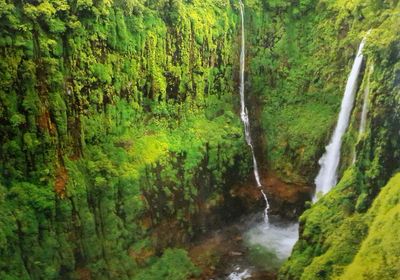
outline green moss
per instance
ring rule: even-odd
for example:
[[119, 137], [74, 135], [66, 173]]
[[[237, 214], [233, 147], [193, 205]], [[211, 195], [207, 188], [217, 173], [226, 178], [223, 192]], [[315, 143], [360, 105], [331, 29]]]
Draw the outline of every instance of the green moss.
[[[196, 233], [198, 211], [204, 203], [227, 192], [228, 175], [235, 167], [243, 174], [249, 174], [249, 160], [238, 161], [248, 156], [242, 136], [242, 127], [233, 105], [237, 100], [232, 68], [236, 54], [234, 48], [237, 16], [229, 2], [210, 0], [199, 2], [150, 1], [145, 3], [138, 1], [49, 1], [35, 3], [9, 4], [0, 1], [0, 140], [0, 167], [1, 197], [6, 197], [8, 203], [1, 206], [4, 214], [0, 236], [0, 257], [1, 279], [35, 279], [78, 278], [80, 273], [88, 271], [96, 279], [132, 279], [142, 269], [130, 255], [133, 245], [143, 240], [150, 240], [147, 250], [160, 252], [169, 244], [182, 245], [182, 241]], [[185, 279], [193, 268], [184, 253], [178, 250], [161, 258], [152, 276]], [[154, 236], [146, 222], [156, 229], [166, 218], [177, 222], [174, 230], [183, 232], [185, 236], [177, 240]], [[185, 269], [157, 274], [162, 267], [182, 260], [187, 264]]]
[[[357, 47], [363, 36], [371, 29], [365, 53], [367, 57], [378, 57], [377, 45], [388, 50], [391, 43], [398, 39], [398, 31], [388, 31], [399, 29], [393, 26], [397, 19], [398, 3], [389, 3], [378, 5], [375, 0], [364, 4], [359, 1], [342, 2], [338, 1], [296, 1], [296, 5], [289, 5], [283, 1], [275, 1], [261, 5], [256, 1], [248, 1], [247, 32], [250, 44], [248, 48], [249, 57], [251, 92], [259, 102], [263, 102], [263, 111], [260, 122], [263, 129], [266, 142], [265, 156], [269, 161], [269, 167], [288, 180], [295, 181], [307, 181], [311, 183], [314, 177], [318, 159], [321, 155], [335, 124], [340, 106], [340, 101]], [[379, 33], [383, 36], [375, 39]], [[349, 145], [354, 146], [351, 139]]]
[[164, 279], [173, 280], [181, 280], [188, 279], [191, 275], [195, 275], [199, 273], [198, 271], [191, 262], [184, 250], [178, 249], [173, 250], [167, 249], [164, 253], [162, 257], [153, 264], [147, 269], [138, 274], [134, 279], [141, 280], [160, 280]]
[[[149, 269], [132, 257], [136, 244], [144, 244], [142, 249], [159, 252], [171, 244], [180, 245], [202, 227], [197, 216], [205, 204], [217, 207], [228, 197], [230, 186], [250, 174], [250, 158], [242, 134], [242, 126], [237, 115], [239, 102], [235, 80], [238, 71], [238, 2], [225, 0], [183, 1], [62, 1], [50, 0], [15, 4], [0, 0], [0, 199], [2, 216], [0, 220], [0, 279], [55, 279], [60, 277], [77, 278], [86, 273], [97, 279], [130, 279], [140, 277], [183, 279], [192, 274], [193, 268], [182, 250], [167, 251], [163, 258], [144, 261], [153, 264]], [[248, 56], [247, 90], [253, 119], [261, 122], [252, 122], [254, 132], [262, 131], [266, 139], [265, 157], [269, 166], [290, 181], [311, 181], [320, 155], [335, 122], [345, 82], [357, 45], [368, 29], [372, 29], [365, 55], [376, 67], [371, 75], [371, 110], [368, 130], [356, 145], [357, 165], [345, 173], [338, 187], [302, 216], [303, 235], [282, 275], [295, 278], [339, 275], [357, 252], [369, 221], [365, 221], [363, 214], [370, 206], [380, 188], [392, 175], [400, 158], [398, 78], [398, 3], [394, 1], [269, 1], [247, 0], [246, 5], [246, 32]], [[154, 229], [170, 221], [177, 233], [172, 236], [158, 236]], [[357, 119], [353, 116], [349, 134], [345, 140], [345, 151], [352, 151]], [[179, 262], [185, 263], [182, 270], [168, 267]], [[342, 170], [347, 169], [350, 156], [346, 155]]]
[[368, 233], [363, 241], [361, 246], [354, 259], [346, 268], [343, 274], [336, 279], [397, 279], [400, 275], [400, 254], [398, 249], [400, 245], [398, 238], [400, 231], [399, 219], [400, 211], [400, 192], [398, 187], [400, 183], [400, 173], [390, 180], [388, 184], [383, 188], [371, 207], [366, 214], [365, 218], [369, 225], [369, 229]]

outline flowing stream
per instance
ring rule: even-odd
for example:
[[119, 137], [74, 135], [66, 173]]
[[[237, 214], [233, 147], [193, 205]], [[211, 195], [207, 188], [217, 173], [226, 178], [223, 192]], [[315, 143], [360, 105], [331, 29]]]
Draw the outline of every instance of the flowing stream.
[[268, 217], [269, 203], [266, 195], [262, 188], [258, 167], [257, 161], [255, 155], [250, 129], [250, 124], [248, 112], [245, 102], [245, 84], [244, 86], [245, 78], [245, 39], [244, 16], [244, 6], [243, 1], [239, 0], [240, 11], [241, 17], [241, 42], [240, 65], [240, 89], [241, 111], [240, 115], [244, 126], [245, 138], [247, 143], [251, 150], [252, 157], [253, 163], [253, 171], [257, 186], [260, 190], [265, 201], [266, 206], [264, 211], [265, 221], [268, 225]]
[[340, 160], [340, 153], [342, 142], [342, 138], [349, 124], [350, 116], [354, 103], [357, 86], [358, 77], [360, 72], [363, 59], [362, 51], [365, 44], [365, 37], [360, 45], [347, 82], [345, 92], [343, 97], [340, 111], [338, 121], [330, 142], [328, 146], [326, 146], [326, 151], [319, 161], [320, 169], [315, 181], [316, 187], [316, 191], [313, 200], [315, 202], [319, 194], [323, 195], [330, 191], [331, 188], [337, 184], [338, 177], [337, 176], [337, 171]]

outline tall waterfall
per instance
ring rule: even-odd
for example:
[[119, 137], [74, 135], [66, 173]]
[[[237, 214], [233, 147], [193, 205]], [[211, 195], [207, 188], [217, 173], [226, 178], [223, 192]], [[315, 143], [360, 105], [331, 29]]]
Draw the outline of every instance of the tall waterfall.
[[244, 84], [245, 78], [245, 39], [244, 16], [244, 5], [242, 1], [243, 0], [239, 0], [240, 11], [241, 17], [241, 42], [240, 65], [240, 89], [241, 111], [240, 115], [244, 126], [245, 138], [247, 143], [251, 150], [252, 157], [253, 163], [253, 169], [254, 175], [257, 185], [260, 190], [262, 194], [266, 204], [265, 213], [265, 219], [268, 223], [268, 217], [269, 203], [266, 195], [262, 188], [262, 185], [260, 179], [257, 161], [255, 155], [251, 134], [250, 129], [250, 125], [248, 113], [245, 102], [245, 88]]
[[357, 82], [361, 67], [363, 58], [362, 51], [365, 44], [365, 37], [361, 43], [350, 74], [346, 86], [345, 92], [342, 101], [341, 108], [337, 124], [330, 142], [328, 146], [326, 146], [326, 151], [319, 161], [320, 169], [315, 181], [316, 186], [316, 190], [313, 201], [317, 201], [317, 194], [320, 193], [325, 194], [330, 191], [331, 188], [337, 184], [337, 171], [340, 159], [340, 153], [342, 142], [342, 138], [348, 126], [351, 112], [354, 104], [355, 94], [357, 90]]

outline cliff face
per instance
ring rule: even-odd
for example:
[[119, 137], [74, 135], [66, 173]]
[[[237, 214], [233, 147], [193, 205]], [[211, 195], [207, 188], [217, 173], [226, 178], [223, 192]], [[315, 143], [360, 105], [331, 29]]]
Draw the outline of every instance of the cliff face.
[[[352, 163], [352, 156], [357, 139], [366, 78], [370, 67], [376, 66], [371, 78], [370, 107], [381, 115], [380, 119], [371, 123], [372, 130], [381, 130], [380, 123], [391, 122], [394, 126], [387, 124], [388, 129], [394, 133], [397, 126], [391, 120], [396, 116], [393, 102], [397, 97], [391, 96], [392, 92], [396, 93], [396, 71], [398, 35], [397, 1], [322, 1], [311, 0], [290, 2], [284, 1], [247, 1], [248, 13], [249, 69], [249, 85], [250, 93], [257, 98], [257, 102], [263, 104], [263, 110], [259, 113], [260, 133], [264, 141], [260, 145], [269, 168], [287, 182], [305, 182], [312, 185], [318, 170], [318, 160], [322, 154], [336, 123], [346, 83], [358, 46], [368, 30], [372, 29], [364, 53], [366, 57], [360, 80], [363, 84], [357, 95], [356, 108], [352, 114], [350, 131], [345, 140], [341, 173]], [[397, 137], [393, 134], [392, 140], [397, 142]], [[372, 110], [368, 119], [375, 115]]]
[[0, 1], [0, 191], [2, 214], [0, 221], [0, 279], [52, 279], [57, 278], [128, 279], [137, 274], [141, 267], [146, 266], [150, 257], [160, 253], [166, 247], [182, 244], [211, 224], [232, 217], [234, 210], [208, 219], [207, 215], [229, 205], [229, 184], [249, 174], [249, 155], [242, 138], [242, 127], [233, 107], [238, 102], [234, 71], [239, 52], [236, 48], [238, 15], [228, 1], [146, 1], [49, 1]]
[[[294, 4], [286, 1], [247, 1], [250, 62], [249, 85], [256, 102], [264, 104], [258, 115], [260, 140], [259, 149], [263, 150], [268, 168], [287, 182], [312, 184], [319, 168], [318, 163], [335, 125], [340, 107], [340, 102], [357, 48], [370, 29], [364, 54], [365, 58], [360, 77], [355, 107], [351, 115], [350, 126], [344, 138], [339, 174], [342, 181], [329, 194], [307, 210], [301, 218], [300, 238], [289, 260], [280, 271], [279, 279], [344, 279], [359, 272], [365, 279], [392, 279], [400, 276], [396, 263], [400, 260], [400, 254], [391, 250], [389, 246], [396, 246], [395, 235], [399, 224], [393, 223], [393, 229], [384, 232], [377, 229], [379, 222], [385, 229], [384, 215], [393, 222], [392, 215], [396, 208], [387, 195], [377, 195], [400, 168], [399, 88], [400, 34], [399, 1], [299, 1]], [[358, 134], [365, 91], [368, 91], [368, 112], [365, 132]], [[390, 211], [376, 214], [373, 204], [374, 200], [388, 203]], [[382, 250], [381, 254], [376, 255], [376, 262], [365, 254]], [[371, 268], [360, 268], [360, 261], [371, 263]], [[385, 238], [387, 242], [371, 244], [379, 238]], [[396, 185], [396, 179], [392, 179], [390, 186]]]
[[[363, 3], [354, 1], [342, 6], [337, 3], [325, 3], [321, 1], [315, 11], [322, 7], [331, 14], [329, 18], [336, 18], [339, 29], [332, 38], [335, 46], [347, 42], [356, 36], [363, 36], [362, 30], [371, 30], [367, 38], [364, 72], [361, 77], [357, 94], [356, 106], [352, 113], [350, 126], [344, 138], [340, 170], [341, 180], [337, 186], [302, 215], [301, 220], [300, 238], [289, 260], [281, 270], [280, 279], [349, 279], [357, 275], [356, 279], [396, 279], [400, 274], [397, 264], [400, 259], [400, 254], [389, 247], [396, 246], [395, 236], [399, 226], [392, 216], [396, 212], [397, 196], [394, 185], [398, 184], [398, 177], [388, 180], [400, 169], [400, 129], [399, 98], [400, 94], [399, 81], [400, 51], [399, 6], [397, 2], [373, 2]], [[359, 135], [359, 130], [364, 91], [368, 91], [368, 111], [366, 130]], [[324, 15], [319, 14], [317, 37], [329, 36], [325, 29], [328, 24]], [[345, 49], [336, 49], [326, 54], [329, 64], [326, 69], [330, 67], [329, 59], [335, 60], [331, 54], [340, 55]], [[386, 231], [386, 219], [393, 222], [393, 228]], [[329, 78], [325, 83], [325, 87], [332, 86]], [[361, 269], [360, 261], [365, 261]], [[354, 155], [357, 159], [353, 165]]]

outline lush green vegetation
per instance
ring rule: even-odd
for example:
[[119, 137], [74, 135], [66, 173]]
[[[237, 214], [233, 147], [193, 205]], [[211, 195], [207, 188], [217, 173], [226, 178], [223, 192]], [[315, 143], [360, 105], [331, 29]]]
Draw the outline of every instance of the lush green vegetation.
[[[379, 4], [375, 2], [364, 3], [356, 1], [350, 2], [346, 5], [340, 5], [339, 1], [331, 1], [326, 8], [340, 20], [342, 32], [340, 37], [333, 37], [340, 42], [345, 42], [355, 34], [365, 35], [361, 30], [371, 29], [366, 48], [366, 64], [358, 95], [356, 107], [353, 112], [349, 131], [347, 132], [342, 150], [341, 180], [335, 188], [303, 214], [301, 218], [301, 236], [289, 260], [283, 267], [280, 274], [280, 279], [349, 279], [353, 277], [360, 279], [392, 279], [400, 277], [399, 271], [393, 263], [399, 261], [400, 255], [398, 251], [392, 250], [383, 242], [372, 245], [371, 238], [386, 239], [389, 244], [393, 244], [398, 225], [392, 222], [393, 228], [384, 233], [376, 228], [374, 224], [383, 219], [390, 219], [390, 215], [384, 218], [385, 210], [380, 214], [376, 214], [377, 203], [386, 203], [390, 209], [395, 207], [391, 202], [392, 197], [395, 201], [396, 193], [389, 199], [385, 192], [398, 183], [397, 177], [390, 182], [376, 198], [381, 189], [399, 168], [400, 156], [399, 119], [399, 42], [400, 35], [398, 14], [400, 10], [398, 2], [390, 2]], [[363, 92], [368, 83], [370, 92], [368, 103], [370, 108], [366, 132], [362, 135], [358, 135]], [[371, 260], [363, 262], [364, 271], [358, 270], [360, 254], [364, 255], [366, 251], [370, 251]], [[378, 260], [383, 255], [388, 257], [388, 262], [384, 264]], [[353, 166], [351, 162], [355, 151], [358, 158]], [[375, 245], [382, 251], [378, 254], [371, 253], [376, 249]]]
[[396, 279], [400, 274], [398, 265], [400, 258], [400, 254], [398, 250], [398, 239], [399, 223], [398, 219], [399, 183], [399, 174], [392, 178], [377, 197], [368, 212], [354, 212], [349, 190], [354, 182], [351, 178], [353, 173], [349, 172], [333, 192], [329, 194], [303, 215], [302, 220], [305, 224], [302, 234], [302, 239], [298, 242], [290, 259], [281, 270], [281, 279], [353, 279]]
[[[394, 45], [398, 37], [397, 1], [311, 1], [263, 1], [263, 5], [256, 1], [246, 1], [249, 8], [248, 35], [249, 39], [250, 65], [249, 85], [254, 98], [263, 104], [263, 109], [255, 118], [259, 120], [262, 133], [265, 137], [264, 146], [264, 154], [270, 168], [280, 175], [284, 180], [299, 182], [305, 181], [312, 184], [318, 169], [318, 160], [321, 155], [336, 122], [342, 96], [358, 45], [369, 29], [371, 29], [366, 52], [369, 61], [377, 61], [388, 60], [389, 52], [395, 52]], [[347, 139], [350, 146], [344, 154], [349, 156], [344, 167], [351, 165], [351, 157], [357, 136], [362, 98], [362, 94], [358, 94], [357, 116], [353, 116], [353, 135]], [[384, 90], [380, 85], [374, 84], [375, 90]], [[374, 80], [381, 80], [374, 74]], [[381, 68], [387, 69], [387, 64]]]
[[183, 280], [187, 278], [192, 275], [196, 275], [198, 272], [186, 254], [185, 250], [173, 250], [167, 249], [164, 253], [162, 257], [149, 267], [140, 272], [134, 279], [143, 280], [165, 280], [163, 279], [172, 280]]
[[400, 204], [400, 175], [398, 174], [390, 180], [388, 184], [384, 187], [366, 214], [364, 218], [369, 227], [368, 234], [362, 244], [353, 261], [346, 267], [344, 272], [338, 279], [396, 279], [400, 274], [400, 254], [398, 249], [400, 245], [398, 237], [400, 228], [399, 222]]
[[[228, 220], [240, 210], [230, 192], [232, 184], [246, 179], [251, 172], [251, 159], [242, 135], [242, 128], [238, 115], [239, 102], [237, 86], [239, 48], [239, 20], [236, 1], [222, 0], [77, 0], [45, 0], [23, 1], [0, 0], [0, 211], [0, 279], [185, 279], [199, 275], [184, 250], [189, 241], [219, 222]], [[260, 162], [287, 181], [311, 184], [318, 167], [317, 163], [335, 123], [347, 76], [360, 39], [371, 29], [365, 52], [366, 59], [356, 103], [342, 151], [341, 180], [334, 190], [305, 212], [301, 219], [301, 236], [290, 259], [282, 268], [279, 277], [283, 279], [392, 279], [400, 275], [398, 246], [399, 178], [400, 146], [400, 35], [399, 0], [351, 0], [247, 0], [245, 4], [247, 59], [246, 92], [251, 109], [252, 127]], [[363, 89], [370, 87], [368, 123], [365, 133], [359, 137], [358, 131]], [[254, 248], [251, 258], [258, 259], [271, 253]], [[352, 159], [356, 151], [358, 160], [353, 166]]]
[[[248, 152], [242, 137], [242, 127], [235, 113], [236, 95], [233, 66], [238, 53], [235, 47], [237, 13], [228, 1], [102, 1], [0, 1], [0, 191], [2, 215], [0, 219], [0, 279], [53, 279], [60, 278], [127, 279], [149, 277], [153, 279], [183, 279], [195, 272], [182, 251], [166, 251], [161, 260], [153, 260], [168, 247], [180, 247], [215, 220], [206, 220], [207, 214], [227, 205], [230, 183], [249, 174]], [[177, 266], [172, 270], [161, 271], [166, 264]], [[182, 261], [186, 264], [180, 267], [175, 264]], [[154, 262], [150, 269], [140, 271]]]

